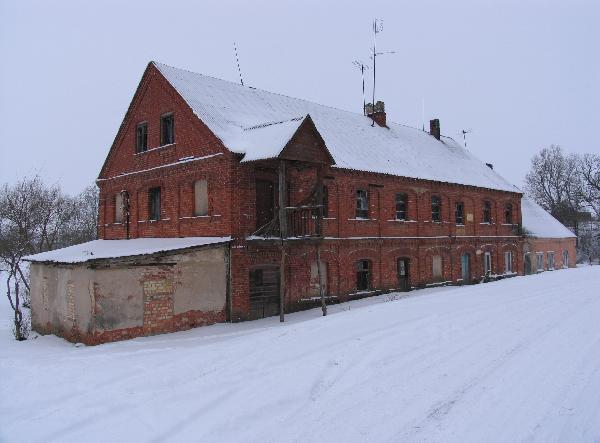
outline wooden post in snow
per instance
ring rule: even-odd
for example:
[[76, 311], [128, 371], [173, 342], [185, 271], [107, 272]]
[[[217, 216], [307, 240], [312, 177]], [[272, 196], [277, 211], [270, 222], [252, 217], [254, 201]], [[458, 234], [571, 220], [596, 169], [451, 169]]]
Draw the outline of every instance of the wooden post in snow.
[[281, 243], [280, 279], [280, 322], [284, 322], [285, 292], [286, 281], [285, 280], [285, 248], [284, 241], [287, 236], [287, 213], [286, 209], [287, 205], [286, 198], [287, 194], [286, 167], [285, 160], [280, 160], [279, 164], [278, 181], [279, 220]]
[[[316, 195], [318, 208], [316, 230], [319, 237], [322, 237], [324, 205], [323, 196], [323, 165], [319, 165], [317, 171], [317, 191]], [[319, 238], [316, 246], [317, 258], [317, 270], [319, 282], [319, 286], [321, 305], [323, 316], [327, 316], [327, 308], [325, 300], [325, 296], [322, 271], [322, 266], [320, 250], [321, 242], [321, 238]]]

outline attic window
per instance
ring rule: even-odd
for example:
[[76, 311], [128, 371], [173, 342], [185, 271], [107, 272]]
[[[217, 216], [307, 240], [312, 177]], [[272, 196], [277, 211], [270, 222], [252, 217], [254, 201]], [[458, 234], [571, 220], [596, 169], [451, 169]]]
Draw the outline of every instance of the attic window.
[[456, 202], [455, 211], [455, 223], [458, 225], [463, 225], [464, 223], [464, 203], [462, 202]]
[[396, 202], [396, 219], [399, 220], [406, 220], [407, 210], [407, 194], [403, 193], [398, 193], [395, 198]]
[[368, 219], [369, 217], [368, 193], [367, 190], [356, 190], [356, 218]]
[[139, 153], [147, 151], [147, 131], [148, 127], [146, 122], [138, 124], [136, 128], [136, 153]]
[[172, 113], [161, 116], [160, 126], [161, 132], [161, 146], [175, 143], [174, 142], [174, 115]]
[[505, 223], [508, 224], [512, 224], [513, 222], [513, 208], [511, 203], [509, 203], [505, 205]]
[[432, 196], [431, 199], [431, 207], [432, 221], [435, 222], [441, 222], [441, 200], [439, 196]]
[[484, 201], [483, 210], [483, 223], [491, 223], [491, 202], [489, 201]]

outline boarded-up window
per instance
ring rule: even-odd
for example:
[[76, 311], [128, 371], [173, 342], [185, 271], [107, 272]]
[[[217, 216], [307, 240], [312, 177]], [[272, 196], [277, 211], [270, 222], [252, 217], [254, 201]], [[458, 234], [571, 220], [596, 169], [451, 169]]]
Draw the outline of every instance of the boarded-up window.
[[[311, 264], [310, 273], [310, 289], [311, 295], [315, 296], [319, 296], [320, 292], [319, 275], [317, 265], [317, 261], [313, 261]], [[327, 284], [328, 278], [327, 274], [328, 268], [326, 262], [321, 261], [321, 272], [323, 287], [324, 294], [327, 295]]]
[[569, 266], [569, 255], [567, 250], [563, 251], [563, 261], [562, 265], [564, 268], [568, 268]]
[[432, 258], [432, 276], [435, 282], [436, 281], [440, 281], [443, 279], [442, 266], [442, 257], [439, 255], [434, 255]]
[[204, 216], [208, 214], [208, 199], [207, 184], [207, 180], [197, 180], [194, 184], [194, 216]]
[[123, 197], [122, 193], [117, 193], [115, 196], [115, 209], [114, 222], [117, 223], [122, 223], [123, 221]]

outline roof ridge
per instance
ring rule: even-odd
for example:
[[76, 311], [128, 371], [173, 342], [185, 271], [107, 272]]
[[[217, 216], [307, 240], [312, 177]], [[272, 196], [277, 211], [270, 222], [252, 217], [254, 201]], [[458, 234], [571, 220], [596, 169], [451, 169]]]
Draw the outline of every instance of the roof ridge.
[[[292, 96], [255, 87], [245, 85], [241, 85], [236, 82], [220, 78], [183, 68], [173, 66], [153, 60], [151, 63], [158, 65], [162, 65], [172, 69], [183, 71], [192, 74], [197, 75], [227, 83], [243, 89], [248, 89], [291, 99], [330, 109], [351, 114], [355, 116], [362, 116], [370, 118], [357, 112], [344, 109], [333, 106], [320, 103], [297, 97]], [[402, 126], [407, 128], [414, 129], [421, 132], [428, 133], [420, 128], [402, 123], [391, 121], [389, 123]], [[444, 137], [451, 138], [448, 135]]]

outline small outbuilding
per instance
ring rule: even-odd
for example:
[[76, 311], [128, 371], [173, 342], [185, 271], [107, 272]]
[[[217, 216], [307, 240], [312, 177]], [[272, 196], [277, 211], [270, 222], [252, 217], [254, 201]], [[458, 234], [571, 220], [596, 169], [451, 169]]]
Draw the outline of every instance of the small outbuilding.
[[26, 257], [30, 264], [32, 328], [41, 333], [58, 335], [70, 341], [93, 344], [181, 330], [228, 320], [229, 307], [228, 285], [229, 265], [229, 237], [189, 237], [185, 238], [142, 238], [126, 240], [97, 240], [70, 247]]
[[525, 275], [575, 266], [576, 262], [576, 235], [556, 219], [533, 200], [523, 197], [521, 202], [522, 220], [524, 237], [523, 250], [523, 271]]

